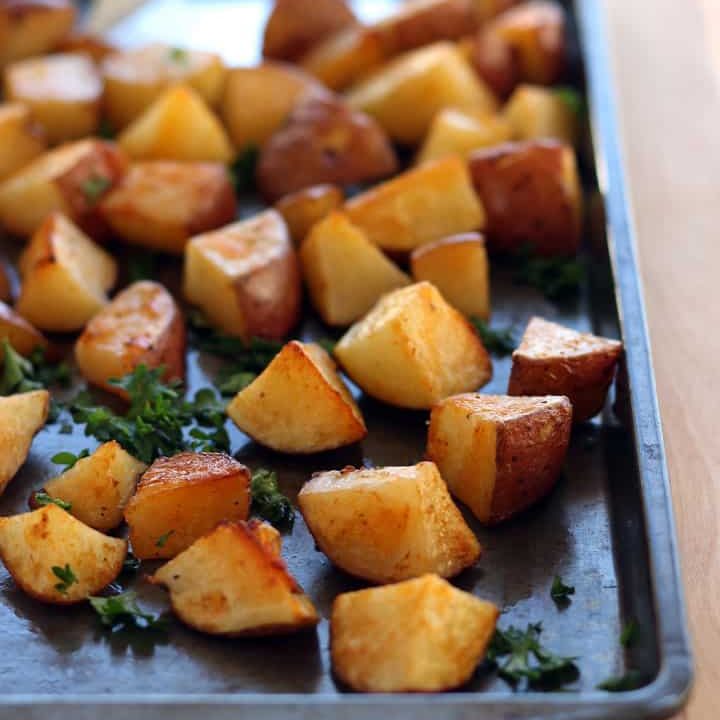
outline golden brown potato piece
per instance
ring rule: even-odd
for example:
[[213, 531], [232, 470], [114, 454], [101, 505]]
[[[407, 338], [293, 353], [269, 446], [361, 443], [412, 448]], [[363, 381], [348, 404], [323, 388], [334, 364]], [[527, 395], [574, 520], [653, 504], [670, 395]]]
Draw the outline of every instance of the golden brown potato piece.
[[89, 33], [74, 33], [62, 40], [56, 48], [58, 52], [82, 54], [90, 57], [95, 63], [99, 63], [112, 53], [118, 52], [118, 48], [110, 43], [103, 37]]
[[33, 438], [46, 422], [49, 408], [50, 394], [44, 389], [30, 392], [8, 396], [0, 396], [0, 495], [4, 490], [26, 460]]
[[331, 325], [346, 326], [362, 317], [386, 293], [409, 284], [411, 280], [371, 242], [360, 229], [353, 225], [343, 213], [334, 212], [313, 227], [299, 251], [303, 273], [313, 304], [325, 323]]
[[298, 497], [301, 512], [318, 547], [337, 567], [354, 576], [379, 584], [397, 582], [432, 572], [444, 577], [451, 577], [477, 562], [481, 552], [479, 543], [451, 499], [446, 486], [434, 463], [422, 462], [415, 466], [355, 469], [350, 466], [342, 470], [317, 473], [302, 488]]
[[104, 111], [112, 127], [119, 130], [124, 128], [143, 113], [169, 88], [182, 83], [192, 88], [211, 106], [216, 106], [220, 101], [226, 75], [225, 67], [218, 54], [156, 44], [143, 47], [119, 51], [107, 56], [102, 63], [101, 70], [105, 86]]
[[189, 302], [200, 307], [213, 325], [228, 334], [249, 339], [256, 336], [274, 339], [282, 339], [296, 323], [300, 312], [301, 290], [299, 264], [285, 224], [280, 214], [273, 210], [268, 210], [250, 219], [232, 224], [213, 232], [197, 236], [191, 239], [186, 248], [184, 275], [184, 295]]
[[526, 140], [553, 138], [574, 146], [578, 135], [578, 114], [557, 92], [542, 87], [524, 84], [517, 87], [505, 107], [503, 113], [513, 130], [514, 139]]
[[573, 408], [573, 422], [581, 423], [596, 415], [604, 406], [608, 390], [614, 378], [617, 364], [623, 347], [620, 341], [610, 339], [576, 331], [534, 316], [529, 322], [519, 347], [514, 351], [508, 394], [515, 395], [563, 394], [569, 398]]
[[134, 554], [141, 559], [174, 557], [224, 520], [245, 520], [248, 516], [250, 500], [250, 472], [246, 467], [224, 453], [196, 453], [186, 452], [170, 457], [158, 458], [141, 478], [136, 491], [125, 508], [125, 518], [129, 527], [129, 537]]
[[29, 109], [24, 105], [17, 103], [2, 103], [0, 107], [0, 182], [15, 172], [28, 164], [44, 152], [46, 145], [45, 137], [42, 129], [39, 124], [32, 119]]
[[96, 133], [100, 118], [100, 107], [103, 90], [101, 79], [94, 63], [88, 56], [77, 54], [58, 54], [19, 61], [4, 68], [4, 90], [7, 100], [24, 103], [31, 111], [34, 118], [43, 129], [50, 143], [54, 144], [79, 139]]
[[180, 162], [208, 162], [229, 163], [233, 158], [234, 152], [229, 139], [220, 121], [206, 104], [198, 93], [189, 86], [178, 85], [167, 90], [161, 95], [120, 134], [117, 144], [134, 160], [172, 160]]
[[373, 588], [341, 594], [334, 600], [330, 624], [332, 667], [338, 678], [355, 690], [365, 692], [434, 692], [452, 689], [468, 681], [483, 657], [494, 633], [499, 611], [493, 604], [457, 589], [433, 574], [380, 588]]
[[509, 96], [520, 80], [520, 73], [517, 61], [511, 45], [502, 37], [493, 24], [482, 27], [470, 43], [468, 58], [476, 72], [498, 97], [505, 98]]
[[165, 380], [184, 378], [184, 356], [186, 337], [184, 320], [175, 300], [161, 284], [149, 281], [141, 281], [132, 284], [123, 290], [88, 323], [75, 344], [75, 359], [80, 370], [87, 381], [125, 398], [127, 393], [107, 382], [111, 379], [124, 377], [142, 364], [150, 368], [165, 367]]
[[374, 117], [393, 139], [400, 143], [411, 145], [420, 142], [427, 132], [436, 113], [446, 107], [481, 110], [491, 112], [497, 110], [497, 102], [491, 91], [480, 80], [457, 48], [449, 42], [440, 42], [402, 55], [353, 88], [347, 95], [348, 102], [354, 109], [363, 111]]
[[113, 143], [90, 139], [63, 145], [40, 156], [0, 184], [0, 225], [13, 234], [29, 238], [53, 211], [60, 211], [95, 239], [102, 234], [104, 226], [98, 215], [97, 206], [100, 200], [122, 177], [127, 167], [126, 157]]
[[115, 284], [117, 272], [116, 262], [111, 255], [102, 249], [65, 217], [60, 212], [49, 215], [43, 224], [33, 236], [20, 257], [19, 266], [22, 279], [21, 290], [16, 306], [17, 312], [41, 330], [63, 332], [80, 330], [108, 302], [107, 293]]
[[191, 236], [218, 228], [234, 220], [237, 212], [236, 196], [226, 167], [218, 163], [181, 163], [166, 161], [152, 161], [133, 164], [119, 185], [104, 197], [100, 207], [101, 214], [113, 232], [127, 242], [163, 252], [182, 253]]
[[[30, 355], [34, 349], [47, 347], [48, 341], [41, 333], [5, 303], [0, 301], [0, 342], [7, 340], [14, 350], [20, 354], [26, 356]], [[0, 347], [0, 359], [4, 355]]]
[[485, 245], [484, 237], [476, 232], [451, 237], [422, 246], [413, 251], [411, 258], [411, 267], [413, 278], [417, 281], [427, 281], [433, 284], [450, 304], [465, 315], [487, 321], [490, 316], [490, 288], [489, 267]]
[[488, 382], [493, 374], [490, 358], [478, 337], [466, 319], [446, 302], [435, 287], [425, 281], [385, 295], [366, 316], [347, 331], [335, 348], [335, 356], [353, 381], [370, 395], [392, 405], [417, 409], [430, 408], [441, 399], [460, 392], [475, 390]]
[[535, 255], [574, 255], [579, 245], [582, 221], [582, 195], [573, 148], [554, 140], [520, 143], [509, 143], [493, 148], [476, 151], [469, 157], [469, 166], [475, 188], [481, 199], [487, 214], [486, 230], [490, 251], [516, 252], [529, 245]]
[[303, 343], [294, 340], [285, 345], [259, 377], [236, 395], [227, 408], [227, 414], [239, 428], [257, 442], [279, 452], [305, 454], [334, 449], [360, 441], [367, 433], [362, 414], [339, 375], [335, 364], [326, 351], [315, 343]]
[[448, 157], [407, 171], [349, 200], [345, 205], [344, 210], [353, 224], [363, 230], [371, 241], [385, 251], [408, 252], [423, 244], [454, 234], [482, 229], [485, 223], [485, 212], [474, 191], [466, 164], [458, 157]]
[[568, 447], [572, 421], [572, 408], [566, 396], [518, 397], [466, 394], [448, 398], [432, 408], [426, 456], [436, 463], [451, 492], [471, 509], [480, 521], [487, 524], [498, 523], [524, 510], [549, 493], [559, 476]]
[[314, 186], [286, 195], [275, 203], [275, 208], [284, 218], [294, 243], [299, 246], [313, 226], [334, 210], [338, 209], [343, 205], [345, 198], [343, 191], [334, 185], [323, 184]]
[[261, 147], [278, 130], [282, 127], [291, 111], [300, 98], [305, 95], [326, 94], [325, 89], [314, 79], [298, 68], [280, 62], [265, 62], [255, 67], [235, 68], [229, 71], [222, 100], [221, 111], [223, 122], [232, 141], [237, 149], [241, 151], [249, 147]]
[[340, 31], [356, 24], [357, 20], [346, 0], [276, 0], [265, 27], [263, 39], [263, 57], [281, 60], [294, 61], [300, 58], [320, 42]]
[[384, 132], [373, 119], [361, 112], [353, 111], [342, 101], [329, 95], [325, 97], [310, 97], [299, 103], [291, 113], [284, 127], [271, 137], [262, 149], [257, 168], [258, 187], [267, 198], [275, 200], [284, 195], [321, 183], [332, 183], [340, 185], [358, 184], [391, 175], [397, 168], [397, 160], [393, 148]]
[[72, 0], [4, 0], [0, 5], [0, 68], [11, 62], [36, 55], [40, 55], [53, 51], [69, 33], [75, 21], [75, 10]]
[[448, 108], [436, 113], [417, 158], [417, 164], [421, 164], [451, 155], [457, 155], [464, 158], [474, 150], [499, 144], [512, 138], [512, 127], [502, 116], [485, 112], [463, 111], [452, 108]]
[[44, 487], [47, 494], [70, 504], [70, 511], [76, 518], [90, 527], [103, 531], [112, 530], [123, 522], [123, 511], [133, 492], [140, 475], [145, 471], [147, 466], [129, 454], [114, 440], [103, 444], [88, 457], [79, 459], [76, 464], [57, 477], [47, 482]]
[[225, 522], [158, 570], [150, 579], [152, 583], [166, 586], [170, 592], [170, 599], [174, 611], [183, 622], [199, 631], [219, 635], [234, 636], [287, 634], [315, 626], [320, 619], [312, 603], [289, 573], [280, 556], [267, 545], [265, 524]]
[[0, 556], [8, 571], [20, 588], [35, 599], [51, 604], [66, 605], [78, 603], [99, 592], [113, 581], [121, 573], [127, 552], [127, 540], [109, 537], [85, 525], [53, 503], [29, 513], [0, 518]]

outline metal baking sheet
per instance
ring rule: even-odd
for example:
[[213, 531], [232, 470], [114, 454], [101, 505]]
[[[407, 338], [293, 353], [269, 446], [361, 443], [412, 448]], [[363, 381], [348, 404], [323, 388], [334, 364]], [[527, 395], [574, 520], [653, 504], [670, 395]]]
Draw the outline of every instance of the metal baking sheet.
[[[105, 718], [236, 718], [324, 720], [341, 716], [353, 720], [391, 713], [397, 720], [548, 718], [581, 719], [666, 718], [684, 702], [690, 682], [691, 669], [667, 477], [632, 230], [627, 201], [599, 0], [578, 0], [572, 12], [577, 25], [579, 83], [587, 86], [590, 126], [582, 156], [588, 195], [588, 229], [583, 253], [591, 271], [578, 302], [559, 305], [545, 301], [537, 292], [514, 284], [506, 270], [495, 270], [492, 277], [493, 324], [514, 324], [519, 333], [530, 315], [538, 314], [577, 328], [623, 338], [627, 352], [613, 411], [608, 407], [601, 419], [575, 430], [564, 474], [552, 496], [513, 522], [488, 531], [470, 520], [485, 550], [479, 565], [456, 578], [456, 585], [497, 603], [503, 610], [500, 626], [542, 621], [544, 642], [556, 652], [577, 657], [582, 676], [568, 693], [515, 693], [493, 674], [480, 670], [462, 691], [438, 695], [366, 696], [346, 692], [332, 678], [328, 650], [328, 613], [335, 594], [361, 586], [335, 569], [317, 551], [300, 517], [283, 547], [289, 568], [317, 605], [323, 619], [316, 632], [269, 639], [225, 640], [202, 635], [173, 622], [166, 641], [151, 642], [142, 634], [106, 634], [86, 606], [62, 609], [41, 605], [18, 590], [3, 569], [0, 573], [0, 718]], [[266, 2], [159, 0], [120, 23], [112, 38], [130, 44], [150, 38], [226, 50], [229, 60], [250, 62], [256, 55]], [[233, 429], [232, 451], [251, 467], [264, 466], [278, 470], [284, 490], [293, 497], [312, 471], [368, 462], [379, 464], [413, 464], [423, 456], [427, 414], [400, 411], [360, 398], [370, 433], [362, 445], [305, 459], [276, 455], [255, 446]], [[1, 515], [25, 511], [28, 495], [57, 471], [48, 459], [56, 452], [87, 447], [87, 437], [60, 435], [52, 425], [37, 437], [28, 461], [0, 501]], [[631, 667], [645, 674], [649, 684], [634, 692], [610, 694], [594, 690], [598, 683]], [[548, 594], [555, 573], [577, 588], [571, 606], [559, 612]], [[214, 361], [191, 351], [189, 381], [192, 389], [205, 385]], [[158, 611], [168, 608], [165, 593], [135, 581], [142, 603]], [[484, 392], [505, 392], [510, 360], [494, 359], [494, 380]], [[626, 651], [618, 642], [622, 627], [632, 619], [639, 625], [638, 641]], [[366, 0], [360, 9], [377, 17], [392, 3]], [[328, 334], [311, 319], [301, 330], [304, 337]], [[6, 238], [5, 253], [17, 250]]]

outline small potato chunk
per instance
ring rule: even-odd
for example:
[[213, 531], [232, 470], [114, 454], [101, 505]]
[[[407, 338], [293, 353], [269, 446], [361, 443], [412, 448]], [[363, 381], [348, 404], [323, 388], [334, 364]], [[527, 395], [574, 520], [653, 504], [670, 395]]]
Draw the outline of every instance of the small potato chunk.
[[17, 103], [2, 103], [0, 107], [0, 181], [4, 180], [12, 174], [28, 164], [44, 152], [46, 145], [45, 137], [42, 129], [38, 123], [34, 121], [27, 106]]
[[485, 212], [473, 189], [466, 164], [459, 157], [448, 157], [407, 171], [353, 198], [346, 203], [344, 209], [351, 222], [363, 230], [371, 241], [385, 251], [408, 252], [423, 244], [455, 234], [482, 229], [485, 223]]
[[503, 38], [494, 25], [490, 23], [482, 28], [469, 42], [468, 57], [474, 69], [482, 79], [499, 98], [507, 98], [520, 81], [520, 70], [512, 46]]
[[184, 378], [185, 325], [181, 312], [172, 296], [161, 284], [149, 281], [141, 281], [132, 284], [123, 290], [88, 323], [75, 344], [75, 358], [80, 371], [89, 382], [122, 397], [126, 397], [126, 392], [108, 383], [110, 379], [120, 378], [132, 372], [137, 366], [142, 364], [150, 368], [165, 367], [165, 380]]
[[39, 228], [49, 214], [55, 211], [61, 212], [94, 238], [103, 233], [104, 226], [98, 215], [97, 206], [102, 197], [121, 179], [127, 167], [126, 156], [112, 143], [90, 139], [63, 145], [40, 156], [0, 184], [0, 224], [9, 232], [22, 237], [29, 237]]
[[166, 90], [155, 101], [124, 129], [118, 138], [118, 145], [134, 160], [172, 160], [180, 162], [210, 162], [229, 163], [233, 158], [234, 152], [229, 139], [221, 123], [198, 93], [189, 86], [180, 85]]
[[79, 520], [89, 526], [103, 532], [111, 530], [123, 522], [123, 511], [133, 492], [140, 475], [145, 471], [147, 466], [129, 454], [114, 440], [103, 444], [88, 457], [79, 459], [74, 466], [45, 484], [45, 490], [50, 496], [71, 504], [70, 512]]
[[63, 39], [71, 32], [75, 19], [74, 3], [70, 0], [4, 0], [0, 5], [0, 68], [11, 62], [36, 55], [42, 55], [54, 50]]
[[67, 37], [57, 46], [56, 51], [63, 53], [72, 53], [85, 55], [90, 57], [94, 62], [99, 64], [104, 58], [113, 53], [118, 52], [118, 48], [102, 37], [91, 33], [74, 33]]
[[396, 582], [432, 572], [444, 577], [451, 577], [477, 562], [481, 552], [479, 543], [451, 499], [446, 486], [434, 463], [422, 462], [415, 466], [365, 469], [346, 468], [342, 470], [317, 473], [303, 487], [298, 496], [301, 512], [318, 547], [337, 567], [359, 578], [381, 584]]
[[457, 48], [452, 43], [440, 42], [402, 55], [353, 88], [347, 95], [348, 103], [355, 109], [363, 111], [374, 117], [393, 139], [400, 143], [412, 145], [421, 141], [427, 132], [437, 112], [447, 107], [481, 110], [491, 112], [497, 110], [497, 102], [491, 91], [480, 80]]
[[50, 604], [67, 605], [78, 603], [99, 592], [113, 581], [121, 573], [127, 552], [127, 540], [109, 537], [87, 526], [53, 503], [31, 512], [0, 519], [0, 557], [16, 584], [33, 598]]
[[[6, 339], [16, 352], [24, 356], [29, 356], [35, 348], [47, 348], [48, 341], [41, 333], [5, 303], [0, 301], [0, 342]], [[2, 348], [0, 348], [0, 359], [2, 356]]]
[[200, 307], [213, 325], [228, 334], [248, 339], [256, 336], [273, 339], [282, 339], [296, 323], [300, 312], [301, 290], [299, 263], [285, 224], [280, 214], [273, 210], [268, 210], [250, 219], [232, 224], [213, 232], [197, 236], [191, 239], [186, 248], [184, 274], [184, 295], [189, 302]]
[[335, 356], [351, 378], [366, 393], [389, 404], [407, 408], [427, 409], [443, 398], [461, 392], [475, 390], [488, 382], [492, 375], [491, 361], [482, 343], [465, 318], [445, 301], [438, 290], [428, 282], [421, 282], [385, 295], [367, 315], [347, 331], [335, 348]]
[[275, 0], [274, 6], [266, 24], [263, 37], [263, 57], [281, 60], [294, 61], [300, 58], [320, 42], [340, 31], [356, 24], [357, 20], [346, 0]]
[[413, 251], [411, 258], [411, 266], [413, 277], [416, 281], [427, 281], [433, 284], [450, 304], [465, 315], [487, 321], [490, 316], [490, 287], [488, 259], [483, 236], [475, 232], [451, 237], [422, 246]]
[[366, 314], [385, 293], [410, 284], [410, 279], [373, 244], [360, 229], [353, 225], [343, 213], [333, 212], [313, 228], [301, 247], [300, 256], [304, 276], [313, 304], [326, 324], [346, 327]]
[[569, 398], [573, 408], [573, 422], [581, 423], [595, 416], [604, 406], [608, 390], [615, 376], [616, 367], [623, 347], [620, 341], [610, 339], [576, 331], [534, 316], [529, 322], [520, 345], [513, 353], [508, 393], [514, 395], [562, 394]]
[[119, 51], [108, 55], [102, 63], [101, 70], [105, 86], [104, 111], [112, 128], [123, 129], [137, 118], [161, 96], [168, 88], [181, 83], [190, 86], [212, 107], [219, 103], [226, 75], [226, 70], [219, 55], [212, 53], [174, 47], [161, 44], [154, 44], [144, 47]]
[[102, 249], [60, 213], [52, 213], [34, 235], [20, 257], [19, 265], [22, 279], [21, 290], [16, 306], [17, 311], [30, 322], [41, 330], [63, 332], [79, 330], [108, 303], [107, 293], [115, 284], [117, 272], [116, 263], [112, 256]]
[[247, 519], [250, 501], [250, 471], [244, 466], [224, 453], [196, 453], [186, 452], [170, 457], [158, 458], [141, 478], [136, 491], [125, 508], [125, 518], [129, 527], [129, 537], [134, 554], [141, 559], [171, 558], [187, 548], [225, 519], [234, 521]]
[[274, 200], [284, 195], [321, 183], [344, 185], [363, 183], [390, 175], [397, 169], [397, 160], [393, 148], [384, 132], [375, 121], [364, 113], [350, 110], [346, 104], [337, 98], [315, 96], [301, 101], [291, 113], [284, 127], [271, 137], [262, 149], [257, 168], [257, 178], [259, 187], [265, 197]]
[[7, 99], [25, 104], [31, 111], [33, 116], [43, 129], [50, 143], [54, 144], [79, 139], [96, 133], [99, 123], [103, 86], [94, 62], [88, 56], [77, 54], [58, 54], [15, 62], [6, 68], [4, 75], [4, 91]]
[[312, 603], [289, 573], [278, 553], [268, 546], [266, 524], [225, 522], [162, 567], [150, 578], [151, 582], [168, 588], [173, 609], [184, 623], [202, 632], [227, 636], [254, 636], [286, 634], [313, 627], [319, 622], [318, 614]]
[[338, 678], [356, 691], [367, 692], [434, 692], [452, 689], [468, 681], [483, 657], [494, 633], [499, 611], [494, 605], [455, 588], [444, 580], [434, 575], [425, 576], [381, 588], [373, 588], [341, 594], [334, 600], [330, 624], [332, 667]]
[[279, 452], [305, 454], [334, 449], [360, 441], [367, 433], [362, 414], [339, 375], [335, 364], [326, 351], [317, 344], [290, 341], [275, 357], [258, 378], [236, 395], [227, 408], [227, 413], [238, 428], [257, 442]]
[[487, 215], [486, 231], [490, 250], [500, 252], [516, 252], [529, 245], [533, 253], [546, 256], [575, 254], [579, 245], [582, 221], [582, 195], [573, 148], [554, 140], [519, 142], [473, 152], [469, 160], [470, 173]]
[[466, 394], [448, 398], [432, 409], [426, 456], [436, 463], [452, 494], [468, 506], [480, 521], [487, 524], [495, 524], [507, 519], [529, 507], [550, 492], [557, 480], [567, 452], [572, 422], [572, 407], [565, 396], [518, 397]]
[[510, 124], [502, 116], [484, 112], [462, 111], [452, 108], [448, 108], [436, 113], [416, 161], [420, 164], [450, 155], [458, 155], [464, 158], [474, 150], [499, 144], [511, 139], [512, 131]]
[[578, 120], [576, 111], [555, 91], [538, 86], [528, 85], [520, 85], [514, 92], [502, 112], [513, 130], [514, 140], [529, 140], [547, 138], [553, 138], [571, 145], [576, 143], [578, 132]]
[[33, 438], [46, 422], [48, 414], [50, 397], [45, 389], [8, 396], [0, 396], [0, 494], [2, 494], [10, 481], [15, 475], [27, 458]]
[[191, 236], [221, 227], [235, 219], [237, 210], [236, 197], [226, 167], [218, 163], [181, 163], [165, 161], [152, 161], [133, 164], [121, 183], [102, 200], [100, 213], [114, 233], [129, 243], [168, 253], [182, 253]]
[[297, 246], [301, 244], [312, 227], [333, 211], [338, 209], [343, 205], [345, 198], [343, 191], [334, 185], [323, 184], [314, 186], [286, 195], [275, 203], [275, 208], [283, 217], [287, 225], [293, 241]]

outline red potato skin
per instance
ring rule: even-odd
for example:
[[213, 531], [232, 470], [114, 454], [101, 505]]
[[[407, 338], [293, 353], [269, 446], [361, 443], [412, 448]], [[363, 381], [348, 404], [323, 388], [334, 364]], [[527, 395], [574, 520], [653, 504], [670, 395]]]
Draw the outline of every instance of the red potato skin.
[[470, 57], [470, 61], [478, 74], [500, 98], [508, 98], [514, 89], [520, 81], [520, 77], [512, 49], [508, 43], [490, 27], [479, 31], [473, 42]]

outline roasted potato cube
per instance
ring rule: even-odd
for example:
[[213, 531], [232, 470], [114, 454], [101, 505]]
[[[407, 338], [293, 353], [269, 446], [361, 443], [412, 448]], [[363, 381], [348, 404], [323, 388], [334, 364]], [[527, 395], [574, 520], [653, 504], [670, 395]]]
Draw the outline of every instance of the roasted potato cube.
[[486, 321], [490, 318], [490, 289], [488, 260], [483, 236], [475, 232], [451, 237], [422, 246], [413, 251], [411, 258], [411, 266], [413, 277], [416, 281], [427, 281], [433, 284], [450, 304], [465, 315], [482, 319]]
[[129, 454], [114, 440], [103, 444], [88, 457], [79, 459], [74, 466], [45, 484], [46, 494], [71, 504], [70, 512], [83, 523], [97, 530], [106, 531], [112, 530], [123, 522], [123, 511], [133, 492], [140, 475], [145, 471], [147, 466]]
[[5, 0], [0, 6], [0, 68], [11, 62], [36, 55], [41, 55], [52, 51], [69, 33], [75, 21], [75, 10], [72, 0]]
[[20, 588], [35, 599], [51, 604], [66, 605], [78, 603], [102, 590], [120, 574], [127, 552], [127, 540], [109, 537], [87, 526], [53, 503], [32, 512], [0, 518], [0, 557], [13, 579]]
[[275, 208], [284, 218], [294, 243], [300, 245], [312, 227], [334, 210], [338, 209], [343, 205], [345, 198], [343, 191], [334, 185], [323, 184], [314, 186], [286, 195], [275, 203]]
[[17, 103], [2, 103], [0, 107], [0, 182], [28, 164], [37, 157], [42, 154], [46, 146], [45, 138], [42, 128], [32, 119], [29, 109], [24, 105]]
[[448, 398], [432, 409], [428, 436], [427, 457], [436, 463], [452, 494], [468, 506], [480, 521], [487, 524], [496, 524], [526, 509], [550, 492], [557, 480], [565, 458], [571, 432], [572, 408], [566, 396], [518, 397], [466, 394]]
[[555, 91], [538, 86], [520, 85], [514, 92], [502, 112], [513, 130], [514, 140], [529, 140], [547, 138], [553, 138], [572, 145], [576, 143], [578, 132], [578, 119], [576, 111]]
[[193, 88], [209, 105], [214, 106], [220, 102], [226, 75], [226, 68], [217, 54], [159, 44], [155, 44], [144, 47], [124, 50], [108, 55], [102, 63], [101, 70], [105, 86], [104, 111], [112, 128], [123, 129], [150, 107], [168, 88], [181, 83]]
[[31, 323], [42, 330], [63, 332], [80, 330], [108, 302], [107, 293], [115, 284], [117, 271], [116, 263], [112, 256], [102, 249], [60, 213], [52, 213], [45, 221], [32, 238], [20, 258], [19, 265], [22, 278], [21, 291], [16, 306], [17, 311]]
[[456, 47], [452, 43], [440, 42], [402, 55], [353, 88], [346, 97], [354, 109], [361, 110], [374, 117], [393, 139], [400, 143], [411, 145], [420, 142], [427, 132], [436, 113], [447, 107], [480, 110], [491, 112], [497, 110], [497, 102], [492, 93], [481, 81]]
[[364, 469], [347, 468], [343, 470], [318, 473], [303, 486], [298, 497], [301, 512], [318, 547], [337, 567], [357, 577], [380, 584], [396, 582], [433, 572], [443, 577], [452, 577], [476, 562], [482, 552], [479, 543], [451, 499], [446, 486], [434, 463], [422, 462], [415, 466]]
[[374, 245], [368, 239], [362, 231], [351, 223], [343, 213], [333, 212], [313, 228], [301, 247], [300, 256], [304, 277], [314, 306], [324, 321], [330, 325], [347, 326], [366, 314], [385, 293], [410, 284], [409, 278]]
[[326, 92], [318, 82], [298, 68], [280, 62], [265, 62], [255, 67], [235, 68], [229, 71], [222, 100], [221, 111], [223, 121], [229, 135], [236, 148], [242, 150], [249, 147], [260, 147], [278, 130], [282, 127], [294, 106], [303, 95], [322, 95]]
[[262, 149], [257, 168], [257, 178], [259, 187], [265, 197], [275, 200], [284, 195], [321, 183], [332, 183], [343, 185], [363, 183], [392, 174], [397, 168], [397, 160], [393, 148], [384, 132], [373, 119], [363, 113], [351, 110], [344, 102], [330, 96], [323, 97], [315, 96], [300, 102], [291, 113], [284, 127], [271, 137]]
[[494, 25], [491, 23], [483, 28], [469, 41], [468, 58], [476, 72], [498, 97], [506, 99], [521, 80], [520, 69], [512, 47], [502, 36]]
[[88, 56], [77, 54], [58, 54], [19, 61], [8, 66], [4, 73], [4, 90], [7, 100], [24, 103], [31, 111], [34, 118], [41, 126], [51, 144], [79, 139], [96, 133], [100, 118], [100, 107], [103, 91], [102, 83], [95, 65]]
[[528, 245], [534, 254], [549, 256], [575, 254], [579, 245], [582, 221], [582, 192], [579, 181], [574, 150], [569, 146], [554, 140], [544, 140], [521, 143], [509, 143], [493, 148], [472, 152], [469, 161], [470, 173], [487, 215], [486, 231], [490, 250], [502, 252], [517, 252]]
[[200, 95], [189, 86], [179, 85], [165, 91], [145, 110], [125, 128], [118, 138], [118, 144], [134, 160], [172, 160], [182, 162], [211, 162], [228, 163], [232, 160], [234, 152], [229, 139], [220, 121], [206, 104]]
[[576, 331], [534, 316], [529, 322], [519, 347], [514, 351], [508, 393], [512, 395], [539, 395], [546, 394], [567, 395], [572, 405], [574, 423], [581, 423], [595, 416], [604, 406], [608, 390], [615, 376], [616, 367], [622, 351], [622, 342]]
[[172, 608], [184, 623], [196, 629], [211, 634], [231, 636], [286, 634], [315, 626], [320, 619], [312, 603], [289, 573], [280, 557], [268, 547], [263, 535], [263, 525], [225, 522], [162, 567], [150, 578], [150, 582], [168, 587]]
[[458, 155], [464, 157], [474, 150], [495, 145], [510, 140], [512, 135], [511, 125], [502, 116], [485, 112], [463, 111], [452, 108], [446, 108], [435, 115], [416, 162], [420, 164], [450, 155]]
[[281, 60], [294, 61], [299, 59], [320, 42], [348, 27], [356, 24], [357, 20], [346, 0], [276, 0], [264, 30], [263, 41], [263, 57]]
[[367, 433], [363, 417], [347, 388], [338, 374], [335, 364], [326, 351], [317, 344], [290, 341], [275, 357], [264, 371], [249, 385], [237, 394], [227, 407], [227, 414], [240, 429], [257, 442], [279, 452], [305, 454], [324, 451], [359, 442]]
[[[7, 340], [14, 350], [22, 355], [27, 356], [31, 354], [33, 350], [39, 347], [44, 348], [48, 345], [47, 339], [35, 328], [5, 303], [0, 301], [0, 342]], [[0, 359], [4, 355], [0, 346]]]
[[421, 245], [454, 234], [482, 229], [485, 223], [485, 212], [473, 189], [466, 164], [459, 157], [449, 157], [407, 171], [349, 200], [344, 207], [351, 222], [363, 230], [372, 242], [387, 251], [408, 252]]
[[164, 161], [134, 163], [119, 185], [106, 195], [101, 204], [100, 211], [104, 219], [115, 234], [127, 242], [163, 252], [182, 253], [190, 236], [218, 228], [232, 221], [236, 216], [237, 208], [236, 197], [226, 167], [218, 163], [181, 163]]
[[525, 0], [471, 0], [474, 10], [476, 18], [476, 22], [481, 25], [491, 20], [498, 15], [504, 12], [510, 8], [524, 1]]
[[297, 322], [300, 310], [301, 292], [299, 264], [285, 224], [280, 214], [273, 210], [268, 210], [252, 218], [191, 239], [186, 248], [184, 274], [184, 293], [187, 300], [201, 308], [213, 325], [228, 334], [249, 339], [255, 336], [276, 339], [282, 339]]
[[432, 692], [453, 689], [469, 680], [486, 651], [494, 633], [499, 611], [493, 604], [457, 589], [433, 574], [380, 588], [373, 588], [341, 594], [334, 600], [330, 624], [332, 667], [338, 678], [355, 690], [367, 692]]
[[492, 370], [490, 358], [478, 337], [464, 317], [447, 303], [436, 288], [426, 281], [386, 294], [366, 316], [347, 331], [335, 348], [335, 356], [351, 378], [364, 392], [391, 405], [419, 409], [430, 408], [438, 401], [453, 394], [477, 389], [491, 380]]
[[91, 383], [123, 397], [127, 394], [107, 381], [123, 377], [142, 364], [150, 368], [165, 367], [164, 376], [166, 380], [184, 378], [185, 325], [181, 312], [172, 296], [161, 284], [149, 281], [138, 281], [127, 287], [90, 320], [75, 344], [75, 358], [81, 373]]
[[94, 238], [101, 234], [104, 227], [98, 216], [97, 207], [100, 200], [121, 178], [127, 167], [125, 155], [112, 143], [91, 139], [63, 145], [40, 156], [0, 184], [0, 225], [15, 235], [28, 237], [34, 233], [52, 212], [58, 211], [63, 213]]
[[118, 48], [102, 37], [91, 33], [85, 33], [79, 32], [70, 35], [61, 41], [56, 50], [62, 53], [74, 53], [89, 56], [95, 63], [99, 63], [112, 53], [118, 52]]
[[46, 422], [49, 408], [49, 394], [45, 389], [8, 396], [0, 396], [0, 495], [4, 491], [10, 481], [15, 475], [26, 459], [34, 436]]

